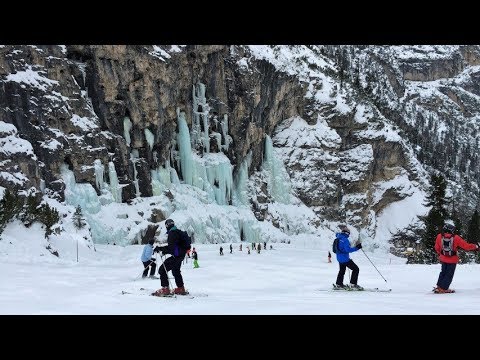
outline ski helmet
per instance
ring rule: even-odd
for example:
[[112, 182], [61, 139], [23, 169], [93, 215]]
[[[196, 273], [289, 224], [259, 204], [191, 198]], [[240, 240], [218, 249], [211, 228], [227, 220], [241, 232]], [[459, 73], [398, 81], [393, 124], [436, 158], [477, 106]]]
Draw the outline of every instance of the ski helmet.
[[339, 227], [343, 233], [345, 233], [350, 234], [350, 230], [349, 229], [346, 225], [342, 224], [343, 225], [339, 225]]
[[165, 226], [168, 232], [175, 224], [174, 221], [171, 219], [167, 219], [165, 222]]
[[455, 230], [456, 229], [454, 225], [450, 223], [445, 223], [443, 227], [443, 232], [446, 233], [454, 234]]

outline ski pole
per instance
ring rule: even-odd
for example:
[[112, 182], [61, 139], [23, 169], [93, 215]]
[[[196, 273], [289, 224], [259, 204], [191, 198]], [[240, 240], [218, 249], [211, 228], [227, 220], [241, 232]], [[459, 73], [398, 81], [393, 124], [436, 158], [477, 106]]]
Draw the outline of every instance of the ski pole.
[[170, 278], [168, 276], [168, 272], [164, 263], [165, 262], [164, 260], [164, 256], [167, 257], [164, 255], [162, 254], [161, 256], [162, 264], [166, 273], [169, 285], [169, 288], [172, 289], [174, 288], [171, 285]]
[[[147, 270], [147, 268], [150, 269], [151, 267], [151, 266], [154, 262], [155, 261], [151, 261], [149, 265], [143, 269], [143, 270], [140, 274], [140, 275], [136, 277], [134, 281], [138, 280], [143, 274], [146, 268]], [[152, 258], [154, 257], [151, 258], [156, 260], [156, 258]], [[148, 275], [148, 270], [147, 273]]]
[[362, 251], [367, 258], [377, 271], [384, 280], [386, 283], [387, 281], [380, 272], [370, 259], [367, 255], [363, 249], [362, 247], [361, 249]]

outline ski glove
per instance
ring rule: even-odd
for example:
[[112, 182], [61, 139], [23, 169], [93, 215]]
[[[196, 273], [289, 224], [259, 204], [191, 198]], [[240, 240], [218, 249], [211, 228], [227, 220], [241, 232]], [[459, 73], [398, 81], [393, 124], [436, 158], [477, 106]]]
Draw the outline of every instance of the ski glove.
[[357, 249], [361, 249], [362, 248], [362, 244], [360, 243], [356, 245], [356, 247]]

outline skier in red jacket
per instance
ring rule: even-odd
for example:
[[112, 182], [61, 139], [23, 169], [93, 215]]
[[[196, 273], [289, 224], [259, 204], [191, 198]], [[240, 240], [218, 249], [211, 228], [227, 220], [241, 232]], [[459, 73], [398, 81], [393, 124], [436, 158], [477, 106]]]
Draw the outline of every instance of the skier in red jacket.
[[459, 258], [457, 254], [457, 247], [467, 251], [474, 251], [479, 249], [479, 244], [469, 243], [459, 236], [454, 234], [455, 230], [455, 225], [446, 222], [443, 227], [443, 231], [436, 236], [435, 250], [439, 256], [439, 260], [441, 263], [441, 271], [437, 283], [437, 287], [432, 290], [436, 293], [452, 293], [456, 291], [449, 289], [449, 287], [452, 281]]

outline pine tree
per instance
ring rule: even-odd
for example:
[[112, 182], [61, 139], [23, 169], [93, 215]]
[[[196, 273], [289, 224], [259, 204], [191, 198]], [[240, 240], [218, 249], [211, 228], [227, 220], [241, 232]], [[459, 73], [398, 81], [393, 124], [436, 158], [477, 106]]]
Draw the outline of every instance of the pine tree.
[[4, 193], [3, 197], [0, 201], [0, 235], [6, 226], [13, 218], [19, 214], [22, 204], [20, 198], [18, 197], [16, 189], [12, 192], [7, 188]]
[[464, 233], [463, 223], [460, 218], [459, 215], [455, 209], [455, 207], [452, 212], [451, 219], [453, 221], [455, 228], [455, 234], [457, 234], [462, 237], [464, 237], [465, 234]]
[[38, 218], [46, 227], [45, 233], [45, 237], [48, 238], [49, 235], [53, 233], [53, 231], [51, 227], [55, 224], [60, 220], [60, 217], [58, 211], [54, 208], [50, 207], [49, 205], [44, 203], [40, 207], [38, 213]]
[[435, 242], [437, 234], [441, 231], [442, 227], [447, 216], [446, 182], [443, 176], [433, 174], [431, 177], [431, 186], [427, 195], [426, 200], [427, 200], [425, 206], [430, 206], [432, 207], [426, 217], [419, 217], [425, 223], [425, 230], [421, 240], [422, 248], [419, 258], [422, 262], [431, 264], [437, 262], [437, 255], [434, 249]]
[[[468, 223], [466, 240], [471, 243], [476, 243], [480, 242], [480, 216], [478, 210], [479, 209], [475, 209], [469, 222]], [[480, 261], [480, 254], [477, 253], [479, 252], [475, 252], [474, 257], [475, 255], [475, 262], [479, 263]]]
[[74, 226], [78, 229], [79, 229], [83, 228], [86, 224], [83, 217], [82, 210], [80, 205], [78, 205], [73, 216], [73, 220]]
[[471, 218], [469, 222], [468, 223], [467, 231], [466, 240], [471, 243], [475, 243], [480, 242], [480, 216], [478, 210], [476, 209], [473, 213]]
[[38, 207], [40, 202], [38, 198], [37, 197], [33, 195], [29, 195], [26, 199], [21, 212], [19, 216], [19, 218], [23, 223], [26, 227], [28, 227], [37, 220], [38, 214]]

